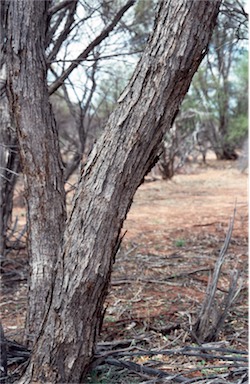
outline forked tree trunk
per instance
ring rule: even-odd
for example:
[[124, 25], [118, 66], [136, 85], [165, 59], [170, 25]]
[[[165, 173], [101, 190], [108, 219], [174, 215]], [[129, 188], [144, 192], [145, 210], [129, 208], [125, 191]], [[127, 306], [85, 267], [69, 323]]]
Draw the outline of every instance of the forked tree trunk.
[[[56, 134], [47, 95], [43, 47], [46, 19], [46, 2], [27, 0], [25, 8], [22, 1], [11, 2], [9, 12], [9, 32], [13, 39], [9, 45], [9, 81], [25, 173], [27, 178], [27, 188], [29, 208], [30, 246], [33, 268], [38, 268], [38, 273], [34, 273], [32, 284], [38, 283], [41, 293], [45, 292], [46, 306], [41, 329], [35, 343], [31, 360], [22, 382], [26, 384], [39, 382], [66, 383], [82, 383], [90, 364], [101, 322], [103, 305], [107, 292], [112, 266], [117, 248], [121, 229], [135, 192], [156, 158], [164, 132], [170, 128], [195, 72], [205, 54], [219, 8], [220, 1], [165, 0], [160, 2], [153, 34], [128, 86], [118, 102], [118, 107], [110, 117], [104, 133], [94, 148], [81, 175], [70, 214], [66, 224], [62, 253], [60, 248], [64, 226], [63, 221], [64, 196], [62, 190], [61, 173]], [[32, 289], [29, 304], [33, 315], [37, 300]], [[38, 329], [41, 318], [40, 311], [37, 317], [29, 316], [28, 321], [34, 321]], [[56, 258], [55, 273], [48, 262]], [[40, 276], [46, 279], [42, 283]]]

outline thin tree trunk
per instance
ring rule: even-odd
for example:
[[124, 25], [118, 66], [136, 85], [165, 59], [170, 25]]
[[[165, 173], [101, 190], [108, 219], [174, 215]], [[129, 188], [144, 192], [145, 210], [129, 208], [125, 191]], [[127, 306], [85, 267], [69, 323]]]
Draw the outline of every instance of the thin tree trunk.
[[[205, 54], [221, 1], [198, 1], [182, 0], [178, 2], [167, 0], [160, 2], [153, 34], [128, 86], [118, 101], [119, 105], [108, 121], [105, 132], [94, 148], [82, 173], [65, 230], [63, 250], [61, 254], [60, 248], [64, 226], [64, 201], [61, 183], [61, 171], [53, 119], [48, 105], [43, 50], [37, 50], [36, 41], [43, 42], [45, 23], [45, 1], [35, 2], [26, 0], [25, 13], [21, 16], [20, 9], [22, 2], [12, 2], [10, 6], [10, 35], [17, 33], [13, 43], [9, 46], [10, 68], [16, 76], [9, 76], [14, 111], [16, 118], [24, 171], [27, 178], [29, 211], [30, 239], [29, 244], [32, 252], [33, 276], [33, 284], [37, 281], [40, 290], [46, 293], [47, 306], [43, 308], [44, 318], [23, 383], [49, 382], [56, 383], [75, 383], [82, 382], [89, 368], [101, 322], [103, 305], [107, 292], [112, 267], [119, 242], [120, 232], [136, 190], [156, 158], [163, 135], [171, 126], [196, 70]], [[35, 300], [40, 299], [33, 285], [30, 300], [32, 315], [37, 308]], [[29, 316], [28, 320], [34, 322], [38, 326], [42, 319], [40, 311], [38, 317]], [[25, 71], [31, 82], [31, 92], [26, 90]], [[54, 276], [49, 261], [57, 258]], [[38, 261], [40, 268], [43, 283], [35, 269]], [[32, 65], [27, 62], [26, 55], [33, 56]], [[44, 164], [34, 168], [32, 164], [43, 160]], [[26, 36], [26, 45], [22, 47], [22, 37]], [[51, 236], [52, 225], [56, 235]], [[34, 138], [34, 131], [39, 137]], [[45, 202], [42, 194], [46, 194]]]
[[45, 59], [45, 34], [47, 26], [47, 12], [50, 2], [46, 1], [29, 1], [21, 0], [8, 2], [8, 28], [7, 32], [9, 43], [7, 50], [9, 100], [14, 113], [15, 124], [20, 148], [20, 155], [25, 183], [25, 193], [28, 209], [28, 245], [30, 270], [28, 313], [26, 324], [26, 332], [27, 342], [34, 340], [39, 332], [44, 316], [46, 306], [51, 304], [51, 283], [56, 261], [61, 248], [65, 224], [65, 197], [62, 168], [55, 122], [49, 102], [49, 96], [47, 86], [47, 71]]
[[19, 160], [17, 140], [9, 112], [9, 107], [7, 98], [4, 89], [0, 99], [0, 254], [3, 261], [6, 251], [7, 232], [11, 224], [13, 201], [13, 195], [20, 164]]
[[0, 256], [3, 261], [6, 253], [6, 248], [7, 232], [11, 223], [13, 203], [13, 199], [14, 187], [17, 179], [17, 175], [20, 167], [17, 144], [16, 134], [10, 114], [8, 101], [6, 93], [6, 66], [5, 62], [6, 60], [4, 47], [6, 36], [5, 37], [3, 2], [0, 11], [0, 49], [1, 53], [0, 60]]

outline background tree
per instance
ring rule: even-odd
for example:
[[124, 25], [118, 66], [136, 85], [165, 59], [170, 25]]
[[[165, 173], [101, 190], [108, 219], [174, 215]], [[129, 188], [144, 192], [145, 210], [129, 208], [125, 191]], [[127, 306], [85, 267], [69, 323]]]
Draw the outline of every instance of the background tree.
[[232, 97], [232, 104], [230, 110], [229, 127], [227, 136], [230, 143], [232, 143], [236, 146], [241, 147], [248, 135], [248, 83], [248, 52], [244, 49], [242, 53], [233, 65]]
[[[219, 9], [220, 1], [209, 2], [183, 1], [182, 2], [160, 1], [154, 30], [142, 57], [125, 91], [118, 100], [119, 105], [109, 119], [105, 131], [90, 154], [87, 164], [82, 171], [75, 195], [72, 208], [66, 223], [65, 196], [63, 185], [63, 172], [55, 123], [49, 100], [49, 91], [57, 87], [58, 79], [52, 88], [47, 89], [47, 68], [45, 56], [49, 2], [25, 0], [17, 2], [10, 2], [5, 10], [7, 22], [7, 75], [10, 103], [14, 116], [26, 186], [29, 232], [28, 246], [31, 268], [27, 325], [35, 337], [32, 357], [23, 382], [28, 383], [39, 381], [66, 382], [81, 382], [90, 366], [97, 337], [101, 325], [103, 305], [106, 296], [113, 262], [120, 243], [119, 237], [122, 226], [136, 190], [157, 158], [159, 147], [165, 130], [169, 130], [190, 84], [192, 78], [206, 52]], [[67, 69], [60, 81], [68, 74]]]
[[[243, 44], [243, 39], [247, 38], [246, 15], [240, 2], [224, 1], [211, 41], [209, 52], [194, 79], [189, 95], [189, 105], [193, 103], [193, 108], [198, 111], [197, 115], [198, 121], [200, 120], [205, 139], [209, 141], [218, 159], [236, 159], [237, 155], [236, 151], [237, 146], [242, 144], [242, 139], [247, 136], [246, 123], [241, 127], [239, 135], [237, 132], [239, 127], [233, 128], [236, 111], [235, 106], [239, 103], [244, 109], [243, 115], [247, 116], [247, 107], [246, 103], [242, 102], [245, 98], [243, 88], [238, 86], [245, 80], [247, 87], [248, 80], [241, 78], [242, 74], [239, 70], [239, 66], [246, 54], [246, 45]], [[241, 136], [241, 142], [234, 138]], [[200, 112], [203, 112], [203, 116], [202, 121]], [[243, 91], [239, 93], [239, 88]], [[238, 88], [238, 92], [234, 91]]]
[[139, 55], [142, 52], [146, 45], [149, 34], [152, 31], [155, 12], [157, 1], [155, 0], [146, 0], [137, 2], [133, 8], [130, 12], [131, 15], [126, 17], [122, 24], [125, 30], [129, 31], [129, 40], [130, 50], [135, 53], [137, 50]]
[[196, 159], [197, 155], [201, 155], [204, 163], [206, 160], [206, 154], [209, 149], [215, 152], [217, 159], [237, 159], [237, 151], [242, 145], [248, 134], [247, 121], [248, 110], [246, 96], [247, 98], [248, 76], [247, 66], [248, 60], [247, 46], [245, 42], [247, 38], [248, 18], [242, 3], [238, 1], [225, 0], [222, 4], [216, 26], [210, 43], [209, 50], [192, 82], [190, 89], [183, 103], [176, 121], [178, 129], [173, 128], [166, 136], [162, 144], [162, 154], [160, 162], [160, 169], [163, 177], [167, 179], [172, 178], [178, 169], [185, 164], [186, 160], [191, 158]]

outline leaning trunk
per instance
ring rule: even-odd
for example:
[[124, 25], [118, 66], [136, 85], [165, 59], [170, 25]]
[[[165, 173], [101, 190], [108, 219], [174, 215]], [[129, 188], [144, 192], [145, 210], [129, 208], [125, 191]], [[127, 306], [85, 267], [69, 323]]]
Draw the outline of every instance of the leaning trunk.
[[[44, 42], [46, 2], [29, 0], [25, 9], [25, 18], [20, 17], [18, 11], [22, 2], [12, 2], [10, 6], [10, 32], [18, 37], [9, 45], [10, 67], [14, 77], [9, 77], [13, 104], [27, 185], [29, 209], [29, 243], [34, 271], [31, 285], [37, 281], [39, 289], [46, 290], [46, 307], [42, 308], [43, 322], [34, 347], [30, 363], [22, 382], [27, 384], [36, 382], [71, 383], [82, 382], [89, 368], [101, 323], [103, 305], [107, 292], [112, 266], [119, 243], [120, 231], [136, 190], [155, 161], [163, 135], [171, 126], [196, 70], [205, 54], [221, 1], [196, 1], [184, 0], [177, 2], [166, 0], [160, 2], [153, 34], [128, 86], [118, 101], [119, 105], [108, 121], [105, 132], [94, 148], [81, 175], [65, 231], [62, 253], [60, 248], [64, 223], [63, 196], [60, 165], [54, 124], [47, 98], [44, 57], [42, 50], [37, 51], [37, 41]], [[36, 310], [34, 284], [30, 296], [31, 314]], [[35, 322], [37, 330], [42, 319], [40, 311], [37, 317], [29, 316], [28, 320]], [[26, 89], [25, 73], [32, 82], [32, 93]], [[30, 54], [33, 58], [29, 76], [26, 71], [29, 64], [26, 58]], [[43, 164], [34, 169], [32, 163], [41, 164], [40, 152], [43, 148]], [[57, 257], [54, 275], [48, 260], [54, 261]], [[45, 206], [44, 196], [54, 204]], [[21, 47], [23, 32], [26, 39], [26, 45]], [[31, 93], [33, 97], [31, 109], [29, 97]], [[35, 136], [39, 132], [39, 141]], [[40, 275], [46, 280], [41, 281]]]

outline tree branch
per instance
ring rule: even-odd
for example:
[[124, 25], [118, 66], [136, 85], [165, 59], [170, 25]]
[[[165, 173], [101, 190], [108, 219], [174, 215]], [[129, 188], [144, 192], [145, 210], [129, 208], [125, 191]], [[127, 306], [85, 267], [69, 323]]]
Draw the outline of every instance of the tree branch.
[[218, 332], [221, 328], [225, 318], [229, 306], [232, 302], [237, 289], [236, 283], [237, 279], [233, 279], [228, 295], [228, 300], [225, 299], [225, 309], [221, 312], [216, 314], [216, 319], [212, 320], [210, 315], [213, 314], [214, 305], [216, 292], [221, 269], [223, 264], [230, 241], [233, 229], [234, 222], [236, 211], [235, 207], [232, 219], [231, 219], [225, 240], [214, 268], [214, 272], [211, 280], [208, 285], [205, 299], [202, 306], [201, 312], [193, 328], [194, 332], [198, 339], [206, 340], [210, 341], [218, 336]]
[[48, 13], [49, 16], [52, 16], [53, 15], [62, 9], [65, 8], [74, 3], [77, 3], [78, 0], [65, 0], [49, 8]]
[[65, 26], [63, 30], [60, 34], [54, 45], [54, 46], [48, 57], [48, 62], [49, 62], [55, 58], [61, 47], [64, 41], [65, 41], [71, 30], [71, 27], [74, 22], [74, 18], [76, 10], [77, 5], [77, 1], [73, 1], [75, 2], [72, 2], [72, 7], [70, 7], [65, 24]]
[[49, 88], [49, 93], [50, 95], [54, 93], [62, 84], [64, 81], [70, 74], [79, 64], [82, 61], [87, 58], [87, 57], [92, 50], [97, 46], [105, 39], [107, 38], [109, 34], [115, 27], [123, 16], [126, 11], [134, 4], [136, 0], [131, 0], [127, 2], [127, 3], [116, 15], [113, 20], [108, 26], [108, 27], [103, 30], [101, 34], [94, 39], [89, 45], [77, 58], [65, 71]]

